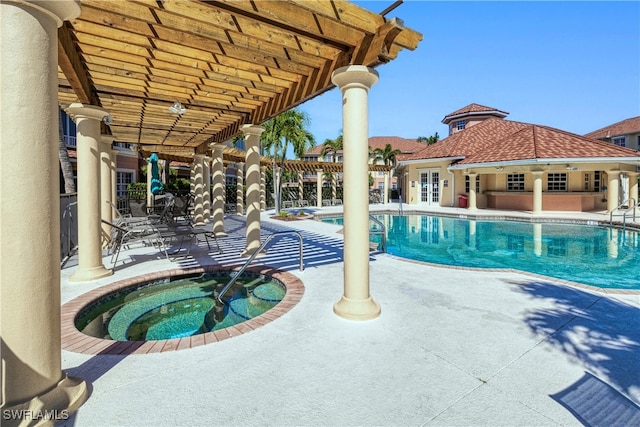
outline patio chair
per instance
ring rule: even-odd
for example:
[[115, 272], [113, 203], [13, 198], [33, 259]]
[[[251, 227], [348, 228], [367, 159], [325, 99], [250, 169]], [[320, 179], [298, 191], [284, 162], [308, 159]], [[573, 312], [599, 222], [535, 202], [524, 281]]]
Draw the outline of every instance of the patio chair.
[[109, 225], [111, 228], [111, 238], [108, 250], [111, 257], [112, 268], [115, 270], [121, 250], [124, 248], [128, 249], [134, 245], [139, 244], [146, 246], [152, 246], [156, 247], [164, 252], [165, 256], [169, 259], [164, 240], [158, 231], [151, 225], [142, 223], [134, 224], [121, 223], [117, 225], [102, 219], [102, 223]]

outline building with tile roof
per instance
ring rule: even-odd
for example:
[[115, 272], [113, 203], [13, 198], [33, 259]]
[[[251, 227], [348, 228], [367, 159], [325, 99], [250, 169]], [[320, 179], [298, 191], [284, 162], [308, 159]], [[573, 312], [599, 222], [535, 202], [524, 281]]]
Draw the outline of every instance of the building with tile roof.
[[637, 150], [640, 149], [640, 116], [621, 121], [586, 134], [585, 137], [597, 139], [612, 143], [619, 146], [626, 147]]
[[398, 160], [399, 189], [407, 203], [428, 206], [456, 206], [460, 207], [531, 211], [537, 213], [544, 211], [612, 211], [629, 199], [638, 200], [638, 168], [640, 164], [640, 152], [586, 136], [582, 136], [546, 126], [505, 120], [506, 112], [476, 104], [472, 104], [445, 116], [444, 124], [461, 120], [466, 122], [464, 129], [457, 130], [448, 137], [415, 153], [399, 155]]

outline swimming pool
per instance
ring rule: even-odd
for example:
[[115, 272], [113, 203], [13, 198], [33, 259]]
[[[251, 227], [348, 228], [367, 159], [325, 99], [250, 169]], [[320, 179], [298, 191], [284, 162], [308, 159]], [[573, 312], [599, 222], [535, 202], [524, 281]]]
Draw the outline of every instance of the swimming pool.
[[[506, 220], [479, 220], [464, 218], [423, 215], [385, 215], [373, 215], [384, 223], [387, 230], [387, 253], [400, 257], [431, 263], [478, 268], [501, 268], [514, 269], [604, 288], [631, 289], [640, 290], [640, 261], [639, 232], [631, 230], [612, 229], [608, 227], [554, 222], [529, 222]], [[323, 218], [324, 222], [342, 224], [342, 218]], [[381, 242], [381, 236], [372, 234], [371, 241]]]

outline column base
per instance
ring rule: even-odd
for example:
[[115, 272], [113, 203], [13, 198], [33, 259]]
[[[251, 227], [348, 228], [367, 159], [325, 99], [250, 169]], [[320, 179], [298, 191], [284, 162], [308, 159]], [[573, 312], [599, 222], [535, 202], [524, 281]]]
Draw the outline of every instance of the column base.
[[381, 313], [381, 308], [379, 304], [370, 297], [366, 299], [351, 299], [343, 296], [340, 300], [334, 304], [333, 309], [334, 313], [338, 316], [350, 320], [355, 320], [362, 321], [377, 318]]
[[8, 426], [37, 425], [53, 425], [57, 422], [68, 419], [72, 413], [76, 411], [88, 399], [88, 390], [86, 382], [80, 378], [70, 377], [63, 373], [63, 377], [54, 388], [43, 394], [34, 397], [26, 402], [9, 407], [2, 407], [3, 414], [16, 414], [17, 418], [3, 419], [2, 426]]
[[106, 269], [103, 265], [97, 267], [80, 269], [75, 272], [69, 279], [70, 282], [83, 282], [95, 280], [112, 275], [114, 271]]
[[[252, 256], [256, 252], [258, 248], [246, 248], [241, 252], [240, 256], [244, 257], [248, 257]], [[264, 257], [267, 253], [264, 251], [260, 251], [256, 256], [256, 258]]]

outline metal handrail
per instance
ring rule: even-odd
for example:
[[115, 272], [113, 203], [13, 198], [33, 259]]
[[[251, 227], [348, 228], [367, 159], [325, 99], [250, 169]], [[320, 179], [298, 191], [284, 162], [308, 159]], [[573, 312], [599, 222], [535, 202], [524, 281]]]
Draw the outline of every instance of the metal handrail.
[[635, 198], [629, 198], [623, 202], [610, 212], [610, 227], [614, 226], [613, 225], [613, 216], [614, 212], [625, 206], [625, 210], [623, 214], [623, 229], [626, 228], [626, 215], [631, 209], [633, 212], [633, 220], [635, 223], [636, 217], [635, 209], [637, 205]]
[[302, 235], [298, 232], [290, 230], [275, 232], [267, 237], [257, 250], [253, 253], [245, 263], [234, 275], [220, 292], [217, 298], [219, 302], [223, 303], [222, 298], [223, 296], [236, 281], [243, 272], [247, 269], [249, 265], [274, 237], [286, 234], [295, 234], [299, 239], [299, 255], [300, 261], [299, 268], [302, 272], [304, 268], [303, 263], [303, 242]]
[[403, 203], [402, 196], [399, 196], [399, 211], [398, 211], [400, 216], [404, 215], [403, 214]]
[[72, 228], [74, 221], [72, 210], [72, 206], [77, 205], [77, 201], [70, 203], [66, 206], [62, 216], [63, 222], [66, 217], [68, 212], [69, 221], [67, 222], [66, 239], [66, 246], [68, 249], [68, 253], [65, 254], [61, 262], [60, 268], [63, 268], [65, 265], [75, 253], [78, 249], [77, 243], [72, 249], [71, 244], [71, 236]]
[[370, 213], [369, 218], [379, 226], [381, 230], [380, 231], [370, 230], [370, 233], [375, 234], [380, 234], [382, 237], [381, 247], [381, 251], [386, 254], [386, 228], [383, 223], [374, 217], [373, 217]]

